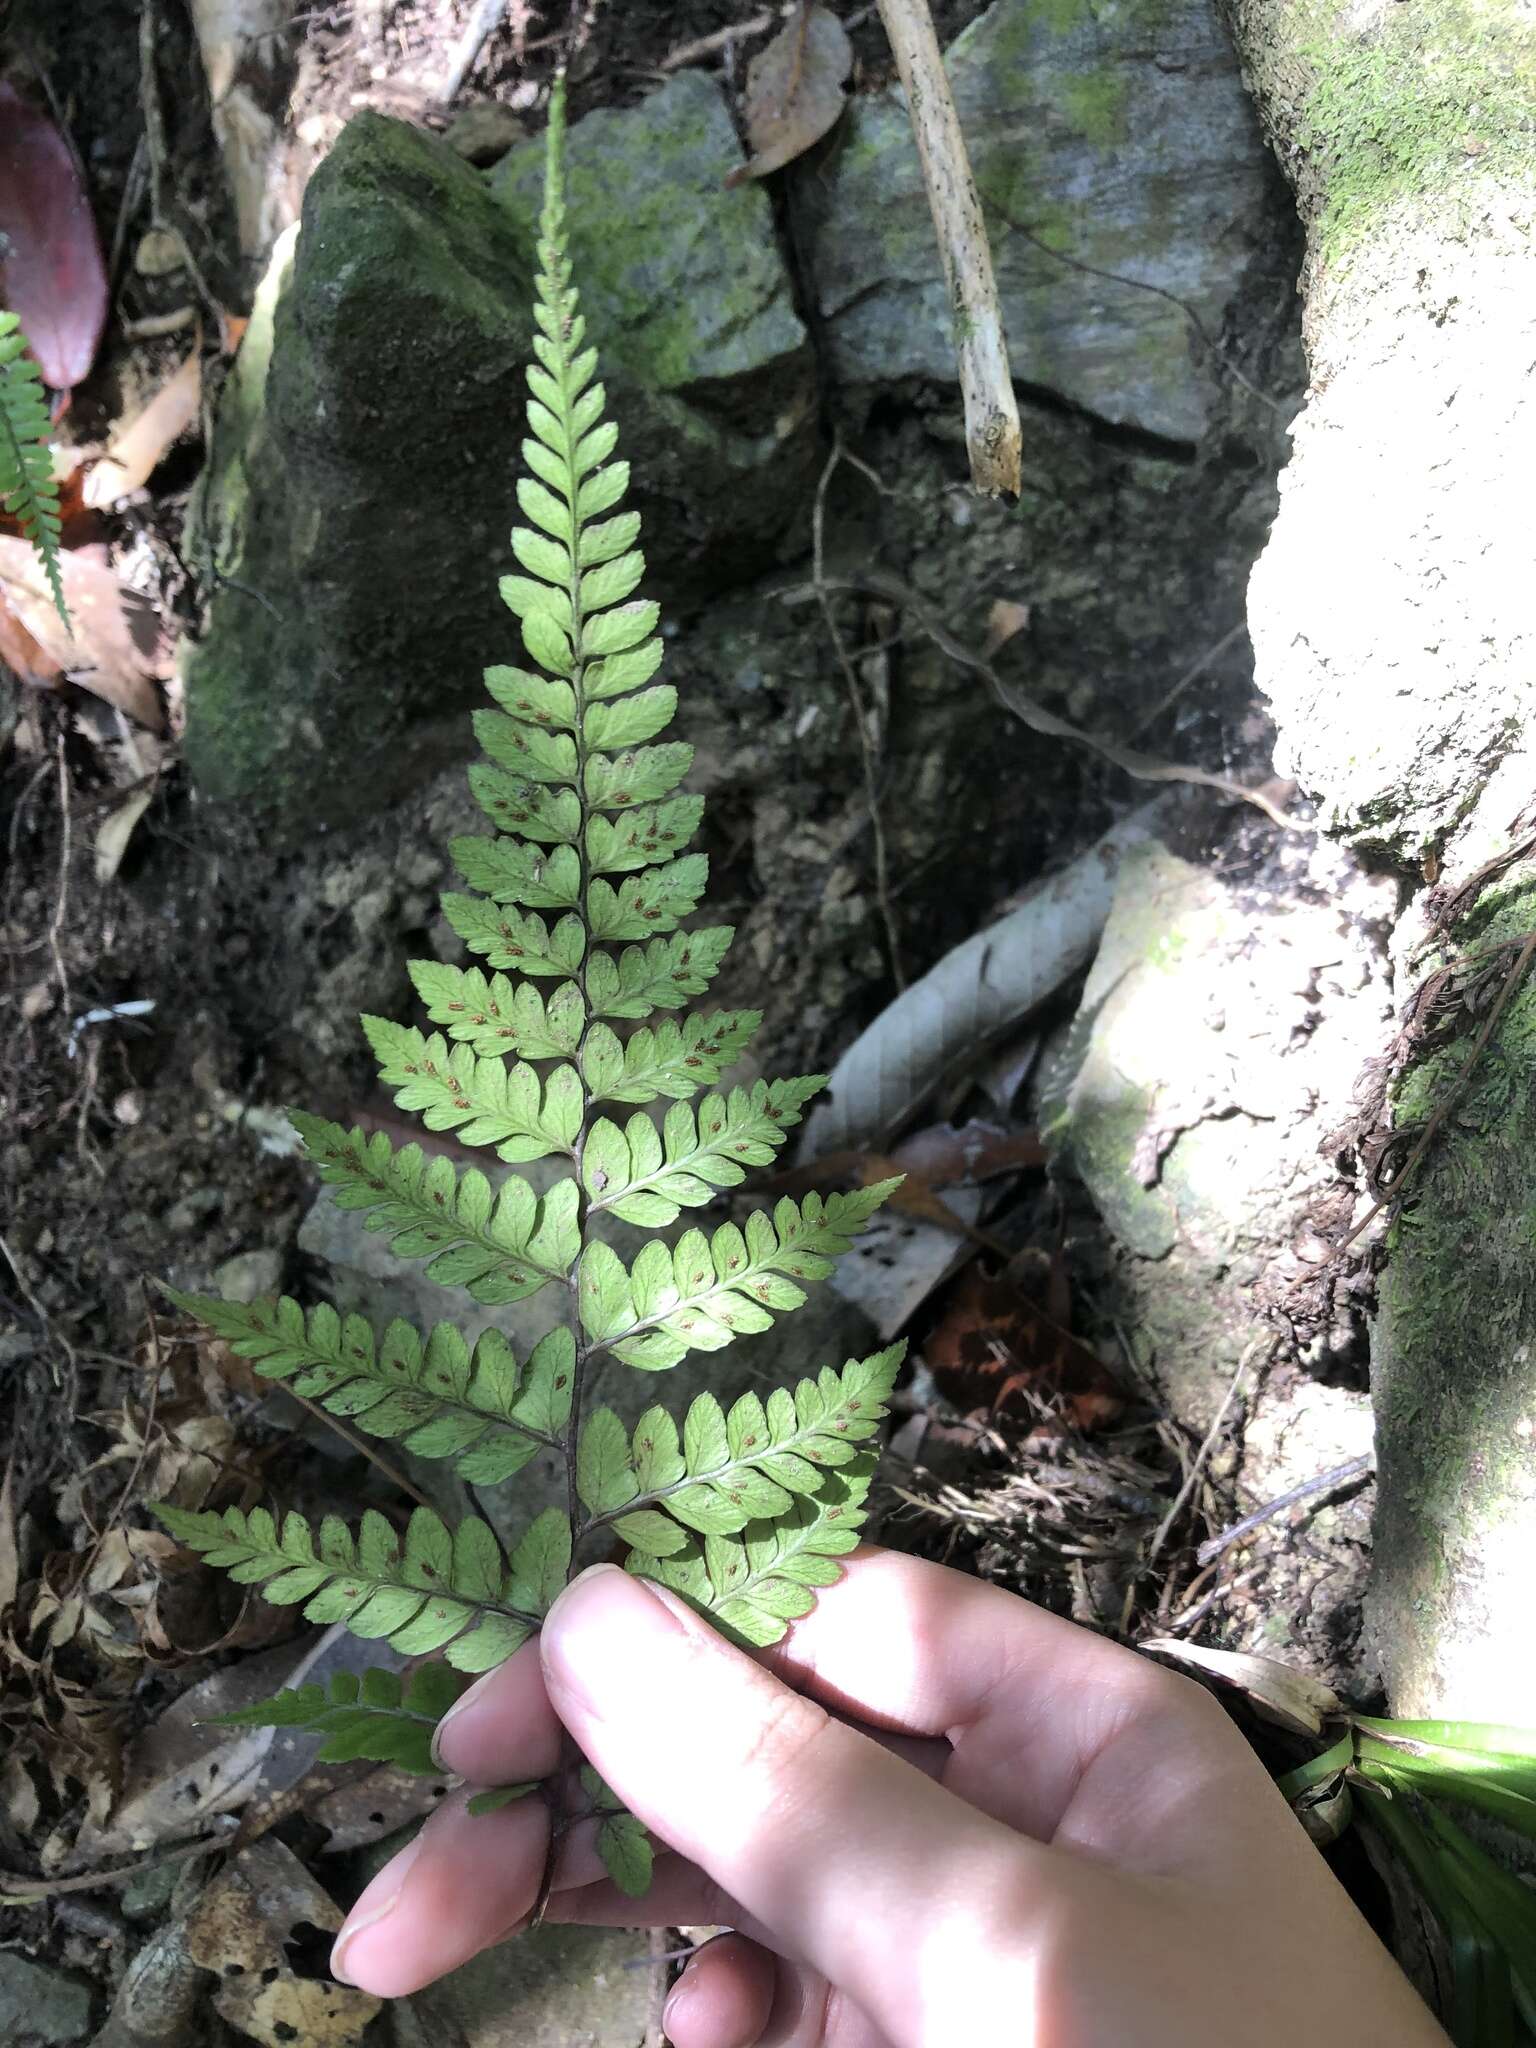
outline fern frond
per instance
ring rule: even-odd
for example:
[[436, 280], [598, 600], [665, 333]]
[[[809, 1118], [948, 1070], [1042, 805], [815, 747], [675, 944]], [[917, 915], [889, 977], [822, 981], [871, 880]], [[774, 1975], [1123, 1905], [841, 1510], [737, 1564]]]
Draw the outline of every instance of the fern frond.
[[661, 1096], [682, 1100], [713, 1084], [741, 1055], [763, 1020], [759, 1011], [718, 1012], [694, 1014], [679, 1022], [667, 1019], [655, 1026], [640, 1026], [625, 1045], [604, 1023], [593, 1024], [581, 1049], [579, 1065], [585, 1082], [594, 1100], [643, 1103]]
[[367, 1510], [356, 1537], [338, 1517], [326, 1516], [316, 1536], [302, 1516], [289, 1512], [280, 1523], [265, 1508], [192, 1511], [161, 1504], [155, 1511], [172, 1535], [241, 1584], [262, 1586], [264, 1598], [275, 1605], [303, 1605], [307, 1620], [343, 1624], [359, 1638], [389, 1640], [401, 1654], [414, 1656], [445, 1648], [448, 1662], [460, 1671], [483, 1672], [505, 1661], [535, 1629], [564, 1583], [570, 1557], [570, 1527], [565, 1515], [550, 1509], [530, 1526], [506, 1565], [490, 1525], [471, 1517], [451, 1531], [430, 1508], [415, 1509], [402, 1539], [381, 1514]]
[[550, 928], [538, 914], [523, 915], [514, 910], [500, 909], [482, 899], [449, 892], [441, 900], [447, 921], [470, 950], [483, 955], [495, 969], [510, 969], [538, 978], [575, 975], [581, 970], [587, 938], [580, 919], [568, 914]]
[[749, 1166], [768, 1164], [800, 1117], [801, 1105], [826, 1084], [824, 1075], [733, 1088], [727, 1098], [711, 1093], [696, 1111], [686, 1102], [676, 1102], [667, 1113], [660, 1131], [651, 1117], [638, 1113], [622, 1128], [602, 1117], [588, 1131], [582, 1157], [583, 1180], [589, 1199], [588, 1214], [610, 1212], [626, 1222], [653, 1227], [672, 1223], [684, 1207], [699, 1207], [712, 1199], [716, 1190], [740, 1184]]
[[710, 927], [625, 948], [618, 957], [595, 950], [587, 964], [586, 987], [593, 1016], [639, 1020], [657, 1009], [677, 1009], [689, 997], [702, 993], [712, 980], [734, 936], [734, 927]]
[[827, 1368], [790, 1390], [774, 1389], [765, 1402], [754, 1393], [743, 1394], [727, 1412], [710, 1392], [695, 1397], [680, 1430], [665, 1409], [654, 1405], [636, 1423], [632, 1443], [612, 1410], [598, 1409], [581, 1431], [577, 1488], [595, 1523], [607, 1523], [634, 1550], [653, 1556], [670, 1556], [686, 1548], [690, 1535], [736, 1535], [753, 1522], [788, 1516], [797, 1498], [819, 1495], [827, 1471], [854, 1463], [877, 1430], [906, 1347], [900, 1344], [862, 1360], [849, 1360], [840, 1372]]
[[334, 1674], [327, 1685], [313, 1683], [285, 1690], [272, 1698], [212, 1719], [218, 1726], [287, 1728], [323, 1733], [327, 1738], [316, 1752], [316, 1762], [335, 1763], [361, 1759], [389, 1763], [416, 1775], [440, 1775], [431, 1753], [436, 1726], [472, 1683], [472, 1677], [438, 1661], [418, 1665], [403, 1680], [400, 1674], [379, 1669]]
[[[704, 805], [679, 789], [694, 749], [666, 736], [677, 708], [653, 603], [641, 597], [640, 519], [620, 505], [629, 483], [570, 275], [562, 187], [563, 88], [552, 101], [518, 523], [502, 588], [525, 658], [488, 667], [470, 787], [491, 828], [452, 844], [464, 888], [443, 896], [445, 917], [478, 964], [413, 963], [410, 972], [432, 1028], [363, 1019], [383, 1079], [404, 1111], [512, 1164], [550, 1156], [567, 1164], [542, 1198], [514, 1173], [497, 1188], [485, 1173], [307, 1115], [292, 1119], [333, 1197], [438, 1281], [489, 1305], [514, 1303], [555, 1282], [571, 1295], [572, 1327], [543, 1338], [522, 1367], [503, 1336], [394, 1322], [378, 1334], [361, 1318], [284, 1299], [241, 1305], [173, 1294], [275, 1382], [479, 1484], [513, 1478], [543, 1448], [565, 1463], [568, 1508], [539, 1516], [505, 1563], [487, 1523], [416, 1512], [402, 1537], [374, 1512], [355, 1534], [332, 1516], [315, 1532], [296, 1514], [160, 1511], [175, 1535], [241, 1582], [412, 1655], [441, 1649], [455, 1671], [488, 1670], [527, 1639], [576, 1565], [577, 1545], [627, 1544], [630, 1569], [673, 1587], [739, 1642], [770, 1643], [834, 1580], [863, 1520], [875, 1435], [901, 1359], [900, 1346], [726, 1408], [706, 1392], [676, 1421], [654, 1406], [631, 1435], [612, 1408], [584, 1409], [584, 1374], [598, 1353], [652, 1373], [769, 1327], [823, 1277], [897, 1182], [796, 1202], [643, 1244], [629, 1264], [590, 1231], [598, 1216], [662, 1230], [772, 1161], [822, 1077], [720, 1085], [762, 1021], [755, 1009], [673, 1016], [711, 983], [734, 936], [729, 926], [685, 931], [709, 878], [706, 855], [691, 848]], [[450, 1675], [399, 1684], [372, 1673], [356, 1692], [311, 1689], [251, 1711], [325, 1733], [336, 1754], [428, 1758], [436, 1701], [459, 1683]], [[637, 1893], [650, 1881], [651, 1847], [643, 1826], [587, 1771], [588, 1809], [572, 1808], [564, 1775], [546, 1789], [557, 1825], [590, 1819], [614, 1883]], [[483, 1811], [528, 1788], [480, 1794]]]
[[684, 795], [633, 810], [613, 821], [596, 814], [589, 822], [586, 843], [589, 868], [596, 873], [623, 872], [642, 867], [667, 854], [667, 848], [681, 848], [696, 834], [703, 810], [703, 798]]
[[596, 1848], [610, 1878], [621, 1892], [632, 1897], [643, 1896], [650, 1887], [653, 1865], [653, 1849], [648, 1831], [589, 1765], [582, 1768], [579, 1775], [581, 1787], [588, 1794], [597, 1823]]
[[464, 1144], [492, 1148], [507, 1162], [528, 1162], [556, 1153], [572, 1157], [586, 1107], [580, 1078], [572, 1066], [558, 1065], [544, 1078], [526, 1061], [508, 1066], [501, 1057], [481, 1057], [467, 1044], [450, 1047], [444, 1038], [367, 1015], [361, 1021], [378, 1060], [381, 1076], [401, 1108], [420, 1112], [424, 1126], [433, 1131], [460, 1130]]
[[628, 1364], [647, 1370], [667, 1370], [690, 1351], [722, 1349], [740, 1335], [772, 1327], [773, 1313], [797, 1309], [806, 1298], [801, 1284], [826, 1278], [867, 1219], [900, 1181], [893, 1179], [825, 1198], [811, 1193], [801, 1205], [783, 1197], [772, 1212], [751, 1211], [744, 1228], [723, 1224], [708, 1238], [697, 1229], [686, 1231], [673, 1246], [658, 1240], [646, 1244], [628, 1270], [611, 1247], [596, 1241], [583, 1250], [580, 1268], [581, 1317], [586, 1336]]
[[856, 1548], [876, 1458], [866, 1455], [825, 1476], [817, 1494], [796, 1496], [788, 1512], [776, 1518], [750, 1522], [740, 1535], [713, 1535], [692, 1539], [675, 1555], [660, 1558], [634, 1552], [626, 1568], [678, 1592], [735, 1642], [762, 1648], [781, 1639], [790, 1622], [811, 1610], [818, 1590], [835, 1583], [842, 1573], [838, 1560]]
[[546, 1000], [528, 983], [512, 984], [502, 972], [488, 977], [477, 969], [462, 969], [433, 961], [411, 963], [412, 979], [432, 1021], [444, 1026], [451, 1038], [468, 1044], [483, 1055], [501, 1054], [536, 1060], [570, 1058], [578, 1053], [587, 1013], [576, 985], [567, 981]]
[[69, 626], [61, 573], [59, 488], [54, 480], [49, 442], [50, 422], [42, 378], [36, 362], [26, 353], [28, 343], [15, 313], [0, 311], [0, 503], [17, 521], [42, 564], [59, 617]]
[[539, 1199], [522, 1179], [510, 1177], [498, 1192], [475, 1168], [458, 1175], [446, 1157], [428, 1157], [413, 1143], [396, 1152], [383, 1133], [367, 1134], [295, 1111], [290, 1117], [323, 1180], [334, 1188], [338, 1207], [368, 1212], [366, 1228], [389, 1234], [393, 1247], [403, 1258], [427, 1258], [426, 1273], [440, 1285], [465, 1288], [481, 1304], [500, 1305], [524, 1299], [552, 1281], [564, 1281], [579, 1254], [578, 1190], [574, 1181], [562, 1181]]
[[495, 1330], [484, 1331], [471, 1348], [455, 1325], [439, 1324], [426, 1337], [398, 1318], [378, 1337], [365, 1319], [321, 1304], [308, 1312], [289, 1297], [243, 1304], [166, 1289], [167, 1296], [218, 1334], [262, 1374], [376, 1437], [397, 1440], [418, 1457], [452, 1460], [457, 1473], [472, 1485], [491, 1485], [516, 1475], [541, 1449], [556, 1445], [569, 1417], [576, 1344], [569, 1329], [556, 1329], [539, 1341], [522, 1369], [505, 1339]]

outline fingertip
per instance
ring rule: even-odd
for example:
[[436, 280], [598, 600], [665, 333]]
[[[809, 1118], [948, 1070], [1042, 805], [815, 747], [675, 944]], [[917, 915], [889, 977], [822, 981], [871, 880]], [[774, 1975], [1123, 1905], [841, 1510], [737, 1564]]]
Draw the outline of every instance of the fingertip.
[[769, 2023], [774, 2001], [776, 1969], [775, 1959], [756, 1943], [739, 1934], [727, 1933], [706, 1943], [689, 1959], [666, 2003], [662, 2025], [674, 2048], [753, 2048]]
[[462, 1799], [439, 1809], [411, 1842], [372, 1880], [349, 1913], [332, 1950], [332, 1971], [337, 1980], [383, 1997], [401, 1997], [423, 1987], [509, 1934], [529, 1911], [538, 1888], [547, 1839], [547, 1814], [542, 1801], [527, 1800], [492, 1814], [470, 1816]]
[[544, 1685], [537, 1642], [528, 1641], [502, 1665], [475, 1681], [440, 1721], [433, 1737], [433, 1757], [442, 1767], [476, 1784], [493, 1785], [542, 1778], [557, 1769], [562, 1734]]
[[658, 1638], [681, 1634], [688, 1625], [686, 1614], [655, 1586], [611, 1564], [597, 1564], [582, 1572], [563, 1590], [545, 1618], [538, 1645], [547, 1689], [568, 1727], [574, 1714], [582, 1723], [605, 1723], [634, 1710], [635, 1677], [658, 1647]]

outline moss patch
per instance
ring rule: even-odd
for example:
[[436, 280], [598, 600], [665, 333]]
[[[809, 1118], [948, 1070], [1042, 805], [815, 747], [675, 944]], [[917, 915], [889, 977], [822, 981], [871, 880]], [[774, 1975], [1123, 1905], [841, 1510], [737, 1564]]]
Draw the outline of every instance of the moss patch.
[[[1483, 0], [1416, 0], [1414, 6], [1385, 5], [1368, 30], [1353, 37], [1332, 28], [1333, 8], [1298, 10], [1318, 25], [1302, 35], [1296, 50], [1312, 77], [1296, 127], [1296, 141], [1313, 156], [1324, 197], [1316, 228], [1323, 259], [1335, 260], [1361, 239], [1390, 207], [1444, 194], [1469, 175], [1507, 170], [1528, 180], [1536, 147], [1536, 31], [1517, 22], [1513, 8]], [[1332, 33], [1321, 32], [1324, 12]]]
[[[1381, 1478], [1375, 1578], [1377, 1627], [1399, 1711], [1500, 1715], [1516, 1710], [1513, 1699], [1484, 1696], [1500, 1654], [1509, 1662], [1528, 1623], [1529, 1596], [1524, 1564], [1536, 1540], [1536, 984], [1529, 977], [1512, 997], [1462, 1099], [1425, 1156], [1411, 1202], [1394, 1227], [1381, 1288], [1382, 1329], [1374, 1372]], [[1414, 1066], [1398, 1092], [1398, 1124], [1423, 1123], [1463, 1080], [1479, 1025], [1472, 1019], [1462, 1037]], [[1469, 922], [1477, 949], [1525, 934], [1536, 919], [1536, 876], [1505, 881]]]

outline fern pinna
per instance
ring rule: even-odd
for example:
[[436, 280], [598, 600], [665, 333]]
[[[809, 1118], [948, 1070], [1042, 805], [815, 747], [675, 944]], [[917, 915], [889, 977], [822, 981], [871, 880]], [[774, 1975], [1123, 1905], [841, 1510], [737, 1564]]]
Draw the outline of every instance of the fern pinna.
[[[246, 1305], [175, 1295], [261, 1371], [369, 1433], [454, 1465], [475, 1486], [509, 1482], [543, 1448], [564, 1458], [567, 1504], [538, 1515], [506, 1557], [487, 1522], [416, 1510], [402, 1533], [380, 1513], [312, 1526], [296, 1513], [159, 1511], [176, 1536], [267, 1598], [447, 1665], [406, 1692], [385, 1673], [287, 1695], [247, 1714], [325, 1730], [331, 1755], [369, 1755], [427, 1768], [429, 1730], [471, 1675], [493, 1669], [530, 1636], [573, 1571], [625, 1544], [629, 1569], [672, 1586], [738, 1642], [767, 1645], [832, 1582], [862, 1520], [875, 1432], [900, 1359], [899, 1347], [726, 1407], [703, 1392], [680, 1419], [651, 1406], [631, 1434], [613, 1411], [584, 1401], [588, 1370], [600, 1354], [658, 1375], [692, 1352], [717, 1350], [797, 1307], [895, 1183], [752, 1210], [743, 1220], [642, 1242], [628, 1260], [591, 1233], [601, 1215], [650, 1231], [674, 1224], [773, 1159], [819, 1079], [716, 1086], [761, 1020], [750, 1011], [673, 1015], [708, 985], [731, 940], [728, 927], [682, 932], [706, 885], [705, 857], [682, 850], [700, 825], [701, 799], [677, 793], [693, 750], [658, 738], [673, 718], [676, 690], [658, 681], [657, 605], [637, 598], [639, 516], [618, 509], [628, 484], [570, 277], [562, 193], [563, 108], [558, 87], [550, 119], [525, 456], [513, 573], [500, 584], [535, 668], [491, 667], [470, 784], [498, 833], [457, 841], [453, 857], [473, 893], [445, 896], [445, 914], [483, 968], [417, 962], [411, 973], [435, 1032], [364, 1019], [384, 1080], [425, 1125], [513, 1164], [554, 1156], [570, 1170], [540, 1197], [515, 1173], [503, 1179], [308, 1116], [293, 1119], [325, 1182], [433, 1279], [494, 1306], [554, 1285], [570, 1290], [571, 1318], [520, 1359], [494, 1328], [471, 1344], [449, 1323], [424, 1334], [398, 1320], [378, 1335], [363, 1318], [284, 1299]], [[615, 1880], [643, 1890], [649, 1859], [641, 1830], [597, 1785], [586, 1788]]]
[[58, 486], [54, 478], [49, 443], [49, 416], [40, 370], [27, 351], [27, 339], [15, 314], [0, 310], [0, 505], [15, 518], [24, 537], [31, 542], [43, 567], [56, 608], [67, 625], [68, 619], [60, 568], [61, 517]]

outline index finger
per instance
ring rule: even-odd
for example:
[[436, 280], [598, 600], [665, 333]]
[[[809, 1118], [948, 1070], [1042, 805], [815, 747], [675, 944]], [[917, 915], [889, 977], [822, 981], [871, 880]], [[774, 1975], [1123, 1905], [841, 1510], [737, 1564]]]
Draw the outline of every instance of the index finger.
[[786, 1686], [722, 1638], [673, 1594], [609, 1566], [597, 1566], [566, 1588], [547, 1619], [540, 1648], [551, 1700], [580, 1747], [618, 1796], [664, 1841], [699, 1865], [769, 1931], [775, 1947], [814, 1966], [846, 1990], [895, 2043], [980, 2040], [999, 2009], [999, 1971], [1005, 1972], [1015, 2007], [1034, 1948], [1067, 1895], [1103, 1884], [1093, 1868], [1024, 1840]]
[[[950, 1787], [1008, 1824], [1048, 1840], [1088, 1763], [1153, 1691], [1176, 1684], [1144, 1660], [1013, 1595], [948, 1568], [865, 1545], [848, 1559], [844, 1575], [760, 1662], [786, 1684], [845, 1716], [901, 1736], [948, 1738], [957, 1752]], [[476, 1783], [496, 1784], [544, 1774], [559, 1750], [559, 1724], [538, 1676], [537, 1647], [531, 1643], [465, 1694], [438, 1729], [438, 1754], [446, 1767]]]

